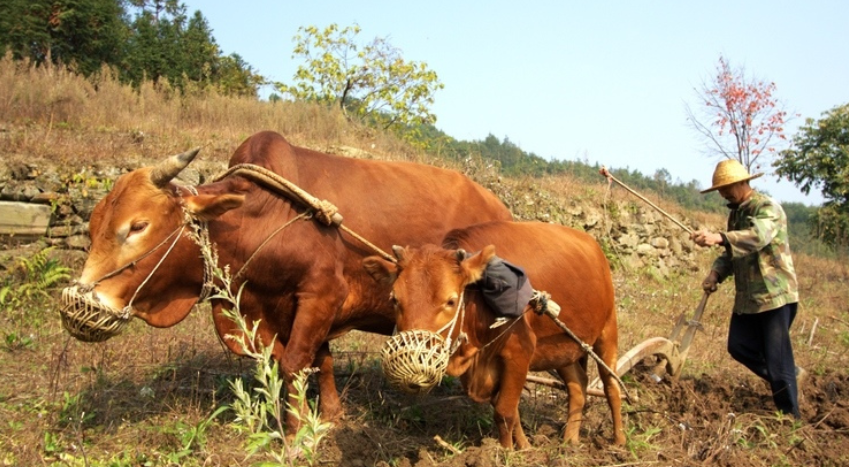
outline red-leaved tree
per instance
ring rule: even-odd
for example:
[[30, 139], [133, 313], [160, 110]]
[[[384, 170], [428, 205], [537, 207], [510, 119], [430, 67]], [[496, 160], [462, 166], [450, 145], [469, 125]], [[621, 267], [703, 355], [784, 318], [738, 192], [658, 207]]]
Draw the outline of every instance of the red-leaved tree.
[[746, 78], [743, 69], [733, 70], [726, 59], [720, 55], [716, 76], [711, 81], [694, 90], [702, 103], [700, 117], [695, 115], [690, 106], [686, 106], [688, 120], [696, 130], [704, 136], [708, 143], [707, 153], [739, 161], [750, 171], [761, 166], [757, 159], [766, 154], [766, 158], [772, 158], [779, 148], [787, 144], [784, 130], [787, 114], [780, 102], [773, 95], [776, 88], [775, 83]]

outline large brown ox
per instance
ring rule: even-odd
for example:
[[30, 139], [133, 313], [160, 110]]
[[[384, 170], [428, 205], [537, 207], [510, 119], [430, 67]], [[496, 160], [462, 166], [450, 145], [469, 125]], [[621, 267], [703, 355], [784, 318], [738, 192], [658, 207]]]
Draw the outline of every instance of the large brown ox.
[[[435, 332], [460, 344], [449, 359], [447, 374], [460, 377], [469, 396], [478, 402], [489, 402], [493, 405], [501, 446], [527, 448], [529, 444], [521, 426], [518, 407], [528, 371], [556, 370], [567, 384], [569, 413], [564, 435], [566, 441], [577, 442], [585, 399], [587, 382], [587, 354], [548, 317], [530, 311], [530, 305], [515, 322], [491, 329], [496, 317], [474, 286], [497, 249], [499, 257], [523, 267], [534, 289], [547, 291], [562, 308], [559, 318], [611, 368], [616, 368], [618, 335], [613, 286], [608, 262], [595, 240], [587, 234], [562, 226], [540, 223], [491, 222], [450, 232], [440, 246], [396, 248], [397, 264], [375, 256], [364, 259], [364, 266], [379, 283], [394, 283], [392, 295], [396, 305], [397, 331], [423, 330]], [[605, 393], [612, 414], [615, 443], [624, 443], [621, 415], [620, 388], [612, 375], [599, 366]], [[433, 355], [433, 340], [424, 339], [429, 343], [425, 354]], [[464, 251], [479, 251], [469, 258]]]
[[[131, 314], [156, 327], [171, 327], [184, 319], [198, 301], [204, 279], [204, 265], [197, 245], [180, 231], [186, 208], [194, 217], [208, 221], [209, 237], [217, 246], [220, 265], [229, 265], [234, 275], [254, 255], [233, 288], [246, 282], [240, 308], [250, 323], [260, 319], [259, 334], [264, 344], [271, 346], [285, 376], [314, 365], [319, 368], [320, 406], [325, 417], [337, 417], [341, 412], [328, 341], [353, 329], [390, 334], [394, 324], [388, 286], [380, 287], [362, 270], [361, 259], [375, 252], [337, 228], [312, 220], [297, 220], [275, 235], [275, 231], [304, 212], [305, 207], [243, 176], [229, 175], [218, 181], [196, 187], [196, 192], [170, 182], [192, 159], [196, 152], [172, 157], [155, 168], [141, 168], [119, 177], [110, 193], [96, 205], [90, 220], [91, 250], [78, 282], [83, 290], [93, 289], [94, 300], [113, 310], [122, 310], [132, 302]], [[281, 135], [265, 131], [249, 137], [236, 149], [229, 164], [255, 164], [281, 175], [314, 196], [334, 203], [344, 217], [344, 225], [382, 249], [397, 243], [436, 242], [450, 229], [493, 219], [512, 219], [508, 209], [491, 193], [457, 172], [414, 163], [361, 160], [326, 154], [290, 145]], [[213, 300], [214, 323], [219, 336], [238, 333], [233, 323], [221, 314], [222, 302]], [[238, 344], [225, 339], [229, 349], [239, 354]]]

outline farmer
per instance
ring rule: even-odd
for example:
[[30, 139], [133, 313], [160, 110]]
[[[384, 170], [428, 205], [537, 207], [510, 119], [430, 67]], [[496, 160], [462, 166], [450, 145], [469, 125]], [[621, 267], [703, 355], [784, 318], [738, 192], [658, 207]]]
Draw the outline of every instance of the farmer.
[[780, 204], [769, 197], [755, 191], [749, 186], [749, 180], [759, 177], [762, 173], [751, 175], [739, 161], [728, 159], [717, 164], [710, 188], [701, 193], [718, 190], [720, 195], [729, 202], [730, 211], [726, 231], [715, 233], [704, 229], [693, 233], [690, 238], [697, 244], [704, 247], [719, 245], [725, 250], [714, 262], [702, 286], [707, 293], [712, 293], [728, 276], [735, 275], [735, 301], [731, 318], [728, 339], [728, 351], [732, 357], [769, 383], [774, 402], [779, 411], [799, 418], [797, 374], [805, 371], [796, 368], [789, 333], [789, 329], [796, 315], [798, 298], [797, 281], [788, 240], [787, 218]]

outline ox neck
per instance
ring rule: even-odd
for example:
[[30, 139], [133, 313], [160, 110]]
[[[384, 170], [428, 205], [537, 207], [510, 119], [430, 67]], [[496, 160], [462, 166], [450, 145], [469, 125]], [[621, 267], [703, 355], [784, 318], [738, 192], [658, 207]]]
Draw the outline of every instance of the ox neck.
[[[190, 228], [189, 238], [201, 249], [201, 256], [203, 263], [203, 281], [197, 304], [203, 303], [211, 296], [214, 289], [215, 268], [217, 267], [217, 261], [213, 262], [213, 256], [205, 253], [205, 248], [213, 252], [212, 242], [210, 238], [208, 221], [199, 219], [191, 214], [186, 207], [185, 203], [181, 203], [184, 220], [184, 225]], [[196, 187], [192, 185], [181, 186], [194, 196], [198, 196], [198, 191]]]
[[507, 321], [497, 325], [492, 325], [496, 320], [489, 312], [487, 307], [480, 294], [470, 294], [468, 301], [475, 301], [467, 315], [466, 341], [469, 345], [480, 351], [494, 344], [510, 332], [512, 328], [520, 322], [523, 318], [525, 314], [512, 318], [506, 318]]

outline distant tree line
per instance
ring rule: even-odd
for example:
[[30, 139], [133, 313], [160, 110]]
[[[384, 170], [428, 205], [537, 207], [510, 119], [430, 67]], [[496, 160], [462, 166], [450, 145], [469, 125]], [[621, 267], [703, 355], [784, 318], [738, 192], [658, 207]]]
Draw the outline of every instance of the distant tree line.
[[[461, 160], [471, 157], [478, 157], [496, 163], [505, 175], [515, 177], [538, 177], [552, 175], [567, 174], [584, 182], [598, 183], [603, 180], [599, 173], [600, 165], [596, 162], [576, 160], [547, 160], [531, 152], [526, 152], [506, 137], [500, 140], [490, 133], [484, 140], [462, 141], [455, 140], [432, 125], [416, 128], [416, 134], [425, 140], [423, 145], [431, 151], [449, 159]], [[608, 168], [615, 177], [636, 191], [650, 195], [654, 194], [679, 205], [688, 210], [724, 214], [728, 213], [724, 202], [719, 196], [707, 196], [700, 192], [703, 188], [697, 179], [687, 182], [673, 181], [669, 172], [661, 167], [652, 176], [627, 168]], [[821, 255], [833, 253], [833, 248], [829, 248], [818, 233], [817, 220], [818, 207], [796, 202], [788, 202], [782, 204], [788, 218], [790, 233], [795, 251]]]
[[237, 54], [223, 55], [204, 16], [198, 10], [189, 17], [185, 5], [176, 0], [3, 0], [0, 4], [0, 53], [4, 49], [18, 59], [27, 59], [38, 64], [48, 61], [69, 66], [87, 77], [99, 73], [104, 65], [116, 72], [120, 80], [138, 85], [145, 80], [164, 81], [180, 89], [213, 87], [224, 94], [256, 97], [263, 78]]
[[[516, 177], [528, 176], [535, 177], [553, 175], [568, 174], [584, 182], [596, 183], [603, 180], [599, 173], [600, 165], [589, 161], [546, 159], [531, 152], [526, 152], [506, 137], [500, 140], [490, 133], [484, 140], [474, 141], [457, 141], [431, 126], [428, 130], [417, 131], [430, 141], [425, 145], [432, 150], [448, 158], [461, 160], [470, 156], [477, 156], [497, 163], [505, 175]], [[653, 192], [688, 209], [706, 212], [727, 212], [721, 198], [701, 195], [699, 181], [693, 180], [685, 183], [678, 181], [674, 183], [668, 171], [664, 169], [660, 169], [650, 176], [629, 168], [619, 168], [607, 167], [615, 177], [635, 190]]]

